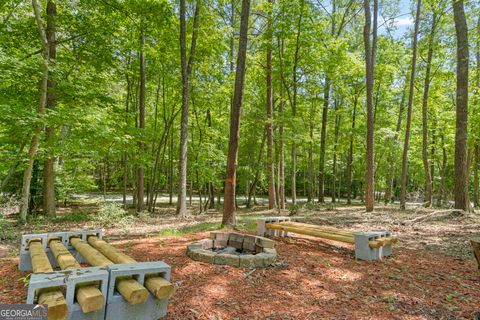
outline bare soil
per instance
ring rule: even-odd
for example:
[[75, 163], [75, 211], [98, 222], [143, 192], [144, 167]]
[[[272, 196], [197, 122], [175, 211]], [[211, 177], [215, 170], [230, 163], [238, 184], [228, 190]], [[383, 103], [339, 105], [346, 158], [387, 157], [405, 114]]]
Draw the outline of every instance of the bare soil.
[[[157, 236], [160, 229], [206, 222], [219, 222], [219, 212], [212, 212], [181, 221], [169, 214], [152, 217], [130, 229], [114, 228], [107, 230], [107, 238], [123, 251], [139, 261], [163, 260], [172, 267], [172, 280], [176, 287], [176, 292], [169, 302], [168, 314], [165, 319], [473, 319], [475, 313], [480, 311], [480, 273], [473, 258], [468, 240], [480, 234], [480, 217], [476, 215], [457, 215], [431, 209], [422, 209], [400, 212], [392, 207], [382, 207], [367, 215], [362, 207], [339, 207], [314, 210], [301, 210], [293, 217], [308, 222], [354, 230], [388, 229], [399, 237], [399, 243], [394, 249], [394, 256], [380, 261], [368, 262], [355, 260], [352, 245], [296, 235], [286, 238], [275, 238], [279, 259], [271, 268], [252, 270], [201, 263], [185, 257], [185, 248], [189, 242], [207, 237], [208, 231], [178, 236]], [[0, 259], [0, 303], [24, 303], [26, 298], [25, 278], [28, 274], [17, 271], [18, 257], [12, 257], [19, 244], [15, 241], [7, 244], [10, 257]], [[39, 231], [97, 227], [91, 224], [79, 225], [71, 224], [36, 226]], [[240, 215], [270, 215], [273, 213], [244, 211]]]

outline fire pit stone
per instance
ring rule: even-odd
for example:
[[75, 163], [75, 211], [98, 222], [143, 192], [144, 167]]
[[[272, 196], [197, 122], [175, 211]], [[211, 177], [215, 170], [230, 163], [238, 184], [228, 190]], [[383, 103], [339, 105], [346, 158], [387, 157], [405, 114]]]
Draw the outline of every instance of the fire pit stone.
[[263, 237], [250, 235], [245, 235], [238, 233], [219, 232], [211, 232], [208, 239], [204, 239], [191, 243], [187, 247], [186, 255], [192, 259], [198, 261], [212, 264], [225, 265], [229, 265], [237, 267], [250, 268], [258, 268], [270, 266], [276, 259], [277, 253], [274, 247], [274, 241]]

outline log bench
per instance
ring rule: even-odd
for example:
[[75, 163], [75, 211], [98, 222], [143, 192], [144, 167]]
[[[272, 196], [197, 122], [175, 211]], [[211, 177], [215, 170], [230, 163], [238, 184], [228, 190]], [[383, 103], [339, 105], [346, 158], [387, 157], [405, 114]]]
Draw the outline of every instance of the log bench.
[[297, 222], [291, 221], [289, 217], [268, 217], [257, 219], [257, 234], [263, 236], [267, 235], [285, 237], [290, 232], [336, 241], [353, 244], [355, 245], [355, 255], [357, 259], [364, 260], [377, 260], [392, 254], [392, 245], [398, 242], [397, 238], [387, 231], [379, 231], [357, 232], [343, 230], [335, 228]]
[[[81, 231], [47, 233], [23, 235], [20, 250], [19, 271], [33, 272], [30, 278], [27, 297], [27, 303], [47, 304], [48, 308], [48, 318], [56, 320], [92, 320], [96, 319], [113, 320], [147, 319], [156, 320], [164, 316], [167, 311], [168, 299], [173, 295], [174, 287], [170, 280], [171, 267], [161, 261], [139, 262], [122, 253], [102, 239], [102, 232], [98, 230], [79, 230]], [[91, 267], [82, 267], [81, 263], [88, 263]]]

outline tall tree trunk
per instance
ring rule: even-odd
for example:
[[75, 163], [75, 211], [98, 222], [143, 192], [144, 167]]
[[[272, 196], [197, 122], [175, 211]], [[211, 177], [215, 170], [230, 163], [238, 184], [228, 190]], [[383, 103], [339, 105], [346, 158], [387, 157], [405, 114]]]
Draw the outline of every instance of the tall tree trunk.
[[[56, 213], [55, 184], [55, 172], [54, 168], [55, 160], [54, 151], [55, 129], [53, 124], [45, 126], [45, 140], [47, 153], [47, 157], [44, 162], [43, 175], [43, 211], [46, 216], [54, 217]], [[46, 37], [47, 37], [49, 56], [48, 55], [49, 65], [54, 65], [56, 57], [56, 3], [52, 0], [48, 0], [46, 9], [47, 17]], [[55, 90], [56, 84], [55, 79], [50, 75], [47, 84], [47, 97], [46, 108], [50, 110], [54, 110], [56, 105], [56, 99]]]
[[370, 0], [364, 0], [365, 19], [364, 34], [366, 69], [366, 94], [367, 98], [366, 102], [367, 106], [367, 132], [366, 163], [366, 186], [365, 193], [366, 211], [370, 212], [374, 210], [374, 109], [373, 102], [374, 74], [376, 55], [377, 30], [378, 0], [374, 0], [374, 20], [372, 44], [370, 46], [371, 15], [370, 8]]
[[[47, 98], [48, 75], [49, 71], [49, 54], [48, 43], [41, 17], [41, 11], [37, 0], [32, 0], [32, 5], [42, 47], [42, 75], [40, 83], [40, 96], [36, 114], [40, 117], [45, 113], [45, 109]], [[34, 159], [38, 149], [40, 137], [42, 130], [42, 126], [40, 125], [35, 128], [34, 133], [32, 137], [28, 153], [28, 163], [26, 169], [24, 170], [23, 181], [20, 205], [20, 220], [25, 223], [29, 206], [30, 194], [30, 185], [32, 178]]]
[[473, 196], [474, 203], [474, 207], [477, 208], [480, 206], [479, 201], [479, 178], [478, 174], [479, 158], [479, 146], [478, 141], [475, 146], [474, 157], [474, 198]]
[[[478, 170], [479, 164], [479, 149], [480, 137], [476, 136], [475, 149], [474, 172], [474, 207], [479, 209], [480, 205], [479, 182]], [[476, 93], [477, 91], [476, 99], [477, 105], [480, 104], [480, 37], [477, 37], [476, 50]], [[480, 35], [480, 15], [477, 19], [477, 35]]]
[[435, 12], [434, 12], [432, 17], [432, 21], [430, 34], [428, 44], [428, 49], [426, 66], [423, 97], [422, 104], [422, 157], [424, 169], [425, 181], [425, 186], [424, 203], [425, 207], [430, 207], [432, 203], [432, 178], [431, 172], [429, 167], [428, 146], [428, 99], [429, 95], [431, 64], [433, 56], [433, 47], [435, 34], [436, 30], [437, 20], [437, 16]]
[[186, 30], [186, 9], [185, 0], [180, 0], [180, 55], [182, 74], [182, 101], [181, 124], [180, 136], [179, 159], [179, 183], [176, 213], [182, 217], [186, 217], [187, 215], [186, 192], [187, 194], [187, 162], [188, 128], [189, 102], [189, 98], [190, 78], [193, 66], [195, 50], [198, 32], [199, 16], [201, 5], [201, 0], [197, 0], [194, 16], [194, 24], [190, 48], [190, 52], [187, 63]]
[[265, 132], [263, 136], [259, 151], [258, 157], [255, 164], [255, 168], [256, 168], [253, 181], [247, 189], [247, 202], [246, 207], [249, 208], [251, 207], [251, 203], [252, 197], [255, 193], [256, 188], [258, 181], [260, 177], [260, 170], [263, 157], [264, 153], [264, 149], [265, 141], [267, 138], [267, 132]]
[[[278, 174], [279, 196], [279, 209], [285, 209], [285, 170], [284, 172], [285, 164], [284, 139], [284, 126], [283, 122], [280, 122], [279, 127], [279, 159]], [[284, 102], [283, 98], [279, 105], [279, 118], [283, 117], [285, 101]]]
[[456, 132], [455, 136], [454, 185], [455, 208], [467, 211], [469, 207], [468, 202], [467, 150], [467, 132], [468, 110], [468, 65], [469, 61], [468, 32], [464, 8], [463, 0], [454, 0], [453, 5], [457, 44], [457, 79], [456, 83], [457, 87], [456, 92]]
[[268, 37], [267, 41], [266, 70], [267, 101], [267, 122], [266, 126], [267, 136], [267, 164], [268, 186], [269, 209], [276, 208], [275, 183], [275, 170], [274, 166], [273, 143], [273, 97], [272, 74], [272, 36], [273, 32], [272, 27], [273, 13], [272, 15], [273, 7], [273, 0], [268, 0], [270, 5], [268, 13], [268, 23], [267, 27]]
[[447, 166], [447, 150], [446, 150], [444, 134], [442, 133], [440, 137], [441, 138], [442, 152], [442, 159], [441, 174], [440, 189], [440, 193], [437, 200], [437, 206], [442, 206], [443, 203], [445, 199], [445, 185]]
[[222, 225], [232, 228], [236, 226], [236, 208], [235, 203], [236, 189], [236, 177], [238, 161], [238, 153], [240, 126], [240, 118], [243, 102], [244, 84], [246, 68], [246, 56], [248, 36], [248, 23], [250, 7], [250, 0], [242, 0], [240, 31], [238, 53], [232, 106], [230, 116], [230, 126], [229, 143], [225, 183], [224, 202], [224, 208], [223, 212]]
[[328, 112], [329, 103], [330, 85], [330, 80], [327, 76], [325, 79], [324, 92], [324, 97], [322, 113], [322, 125], [320, 141], [320, 155], [319, 178], [319, 191], [318, 200], [321, 204], [325, 202], [324, 195], [325, 166], [325, 160], [326, 138], [326, 132]]
[[[294, 58], [293, 67], [292, 77], [293, 95], [291, 103], [292, 113], [292, 119], [295, 120], [297, 112], [298, 81], [298, 76], [297, 72], [299, 59], [300, 47], [300, 43], [302, 27], [303, 12], [304, 6], [304, 0], [300, 0], [300, 12], [298, 20]], [[294, 124], [292, 131], [292, 135], [291, 164], [291, 186], [292, 204], [296, 204], [296, 185], [297, 163], [297, 144], [296, 129]]]
[[409, 84], [409, 93], [407, 107], [407, 115], [405, 136], [402, 160], [401, 190], [400, 201], [400, 209], [405, 211], [406, 205], [407, 181], [408, 150], [409, 148], [410, 133], [412, 112], [412, 108], [414, 95], [414, 85], [416, 70], [416, 66], [417, 46], [419, 27], [421, 7], [421, 0], [417, 0], [417, 8], [415, 20], [415, 25], [413, 42], [412, 49], [412, 57], [411, 70]]
[[[341, 121], [341, 115], [336, 113], [335, 120], [334, 136], [333, 157], [332, 179], [332, 203], [335, 203], [337, 199], [336, 198], [337, 186], [336, 182], [337, 170], [337, 148], [339, 132], [339, 129]], [[337, 108], [336, 106], [335, 111], [338, 112]]]
[[[145, 37], [142, 23], [141, 37], [140, 66], [140, 77], [139, 100], [139, 127], [141, 132], [145, 132], [145, 94], [146, 86], [145, 63], [145, 56], [144, 51]], [[137, 204], [136, 209], [138, 213], [144, 210], [144, 168], [143, 164], [138, 164], [136, 175], [137, 179]], [[142, 136], [139, 142], [139, 148], [141, 153], [146, 152], [145, 148], [144, 137]]]
[[314, 189], [315, 181], [314, 176], [313, 153], [314, 131], [314, 116], [316, 113], [315, 102], [312, 98], [311, 104], [309, 124], [309, 137], [310, 139], [308, 149], [308, 159], [307, 190], [307, 202], [314, 202]]
[[169, 202], [170, 206], [173, 202], [173, 182], [174, 178], [173, 176], [174, 172], [173, 165], [173, 157], [174, 151], [173, 153], [174, 139], [174, 130], [172, 129], [170, 134], [169, 153], [169, 163], [168, 178]]
[[351, 204], [352, 194], [352, 175], [353, 155], [354, 133], [356, 122], [355, 124], [356, 116], [356, 109], [358, 101], [358, 96], [356, 95], [355, 94], [353, 106], [352, 120], [351, 131], [349, 135], [350, 142], [347, 163], [347, 204]]

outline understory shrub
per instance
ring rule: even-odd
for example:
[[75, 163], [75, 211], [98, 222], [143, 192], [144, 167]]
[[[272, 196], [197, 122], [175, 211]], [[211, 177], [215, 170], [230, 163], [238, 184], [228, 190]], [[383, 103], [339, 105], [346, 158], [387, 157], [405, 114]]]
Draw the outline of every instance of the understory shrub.
[[97, 213], [93, 216], [93, 220], [99, 223], [105, 227], [109, 227], [117, 225], [125, 226], [134, 222], [134, 217], [130, 216], [126, 210], [120, 204], [112, 202], [102, 202], [98, 204], [98, 209]]

